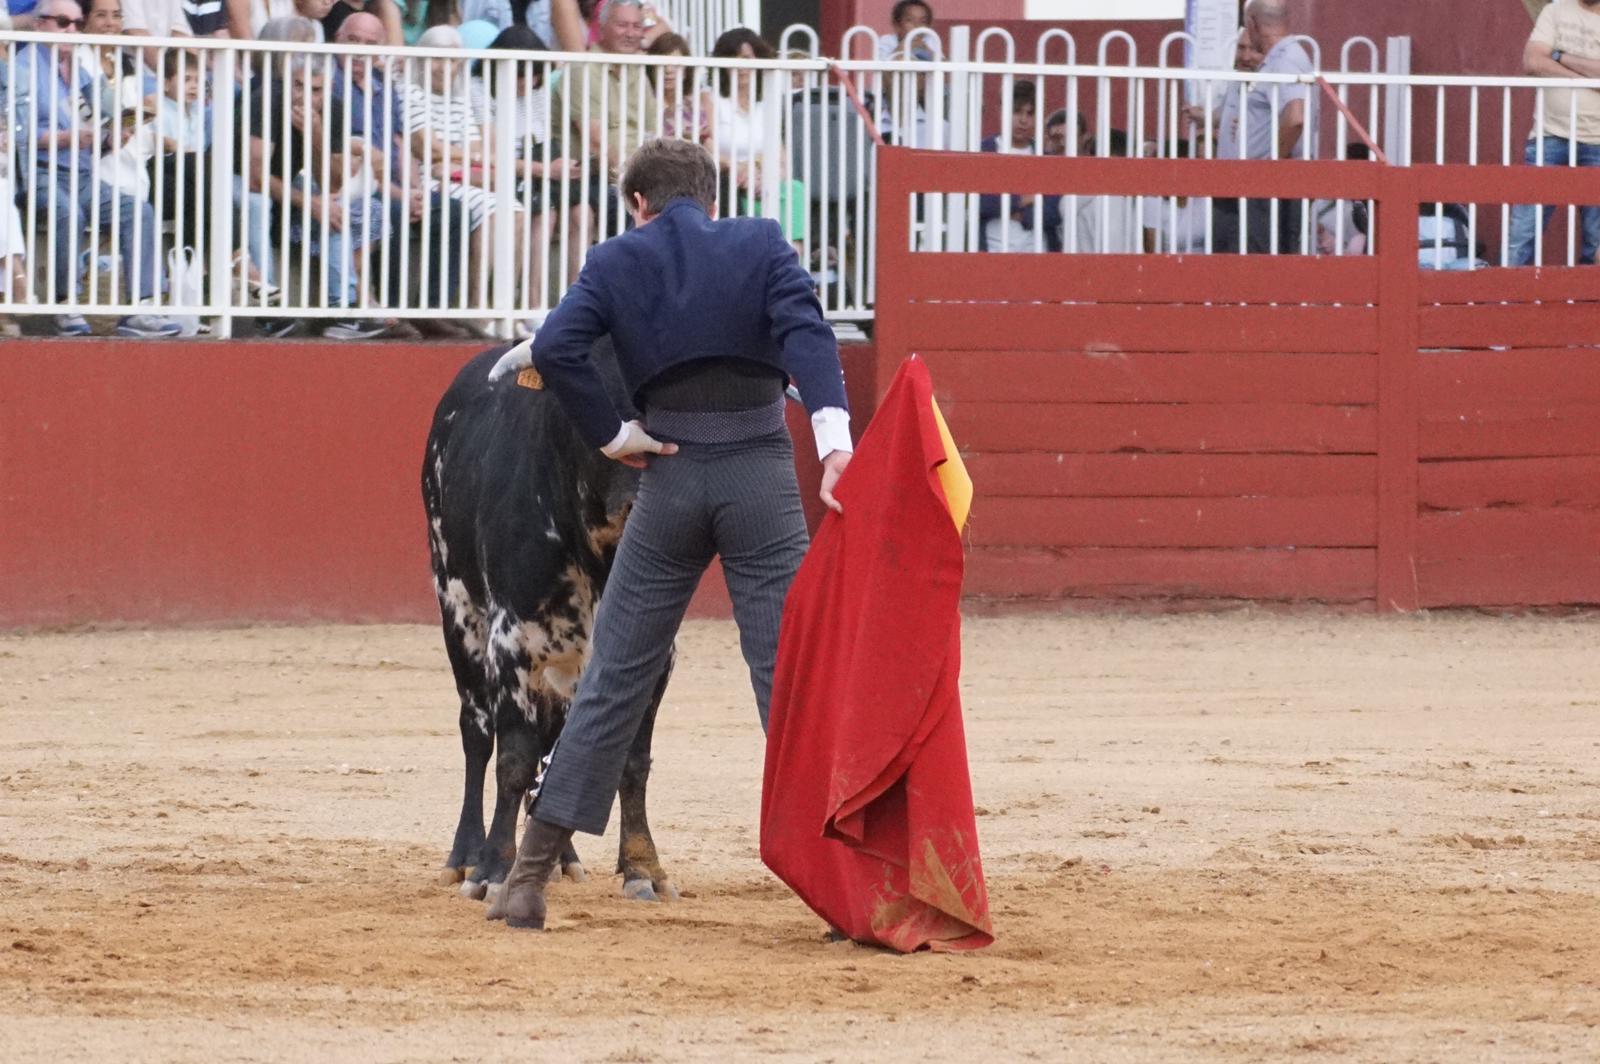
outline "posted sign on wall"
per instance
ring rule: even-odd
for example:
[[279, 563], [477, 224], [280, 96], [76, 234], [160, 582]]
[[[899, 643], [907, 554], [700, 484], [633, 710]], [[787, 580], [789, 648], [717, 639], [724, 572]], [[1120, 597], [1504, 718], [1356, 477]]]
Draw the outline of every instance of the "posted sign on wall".
[[[1186, 45], [1186, 68], [1193, 70], [1229, 70], [1233, 68], [1235, 49], [1240, 27], [1238, 0], [1187, 0], [1185, 29], [1193, 40]], [[1191, 103], [1198, 103], [1202, 94], [1201, 81], [1188, 81], [1185, 94]]]
[[1187, 47], [1186, 66], [1192, 69], [1227, 70], [1233, 67], [1235, 46], [1240, 26], [1238, 0], [1187, 0], [1186, 29], [1194, 41]]

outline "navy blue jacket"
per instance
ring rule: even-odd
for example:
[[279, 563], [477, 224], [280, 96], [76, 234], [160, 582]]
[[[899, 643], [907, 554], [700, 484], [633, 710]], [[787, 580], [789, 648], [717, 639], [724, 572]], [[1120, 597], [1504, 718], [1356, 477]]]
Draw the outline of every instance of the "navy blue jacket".
[[[1062, 250], [1060, 231], [1062, 221], [1059, 195], [1049, 195], [1044, 197], [1043, 207], [1044, 247], [1046, 251], [1058, 252]], [[987, 223], [999, 219], [1001, 211], [1001, 195], [980, 195], [978, 238], [980, 252], [999, 251], [988, 246]], [[1020, 211], [1020, 220], [1024, 230], [1033, 231], [1035, 210], [1031, 206]], [[988, 138], [981, 142], [980, 151], [987, 153], [997, 153], [999, 149], [999, 135]], [[1020, 196], [1014, 195], [1010, 203], [1012, 210], [1017, 210], [1017, 203]]]
[[835, 335], [824, 319], [810, 279], [775, 220], [748, 218], [714, 220], [692, 199], [674, 199], [655, 219], [594, 247], [577, 281], [537, 331], [531, 354], [535, 366], [589, 443], [600, 448], [616, 437], [621, 421], [589, 356], [594, 340], [610, 332], [626, 391], [642, 409], [641, 391], [659, 373], [697, 359], [735, 357], [766, 364], [792, 378], [810, 412], [826, 407], [848, 408]]

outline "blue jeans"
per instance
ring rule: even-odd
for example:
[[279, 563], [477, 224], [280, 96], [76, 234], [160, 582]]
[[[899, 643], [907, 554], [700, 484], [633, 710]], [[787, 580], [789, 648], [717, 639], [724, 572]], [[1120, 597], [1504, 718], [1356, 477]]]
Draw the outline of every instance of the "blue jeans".
[[[53, 207], [55, 220], [54, 276], [57, 300], [67, 301], [76, 296], [80, 262], [85, 251], [98, 249], [100, 236], [112, 225], [113, 203], [117, 212], [118, 242], [124, 279], [131, 302], [152, 298], [162, 289], [163, 279], [158, 247], [153, 205], [121, 193], [115, 187], [98, 182], [92, 173], [78, 171], [75, 197], [72, 168], [60, 167], [53, 172], [40, 170], [35, 194], [40, 215], [52, 210], [49, 187], [53, 180], [56, 189]], [[97, 231], [86, 237], [96, 202], [99, 212]]]
[[[1533, 264], [1536, 232], [1542, 232], [1548, 225], [1557, 207], [1545, 206], [1538, 222], [1535, 204], [1520, 204], [1513, 207], [1511, 219], [1508, 252], [1508, 266], [1527, 266]], [[1568, 149], [1575, 146], [1577, 150], [1576, 162], [1579, 167], [1600, 167], [1600, 144], [1572, 142], [1565, 138], [1547, 136], [1543, 140], [1543, 166], [1567, 166], [1573, 161]], [[1580, 209], [1582, 235], [1580, 263], [1593, 264], [1600, 246], [1600, 206], [1585, 206]], [[1539, 166], [1540, 141], [1530, 140], [1525, 149], [1525, 163]]]
[[[336, 194], [333, 199], [345, 207], [343, 231], [329, 229], [327, 249], [320, 248], [322, 224], [313, 218], [308, 232], [302, 232], [300, 211], [285, 207], [281, 210], [292, 210], [289, 227], [291, 244], [309, 243], [313, 271], [320, 266], [326, 281], [327, 306], [354, 306], [359, 300], [352, 252], [368, 240], [376, 244], [385, 236], [384, 213], [378, 200], [358, 196], [342, 197]], [[235, 180], [235, 199], [242, 202], [245, 231], [243, 243], [252, 262], [263, 272], [268, 283], [277, 284], [274, 238], [280, 233], [272, 202], [265, 194], [246, 192], [241, 181]], [[295, 179], [294, 186], [315, 197], [321, 195], [319, 187], [302, 176]]]

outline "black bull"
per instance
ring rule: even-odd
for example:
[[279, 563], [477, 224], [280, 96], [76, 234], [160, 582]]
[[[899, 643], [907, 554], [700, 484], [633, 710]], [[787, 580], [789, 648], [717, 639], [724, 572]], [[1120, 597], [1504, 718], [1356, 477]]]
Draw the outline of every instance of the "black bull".
[[[640, 474], [586, 446], [553, 394], [511, 375], [491, 384], [487, 373], [508, 347], [498, 347], [474, 357], [455, 378], [436, 409], [425, 452], [421, 480], [435, 587], [440, 604], [444, 639], [460, 699], [460, 731], [465, 760], [465, 785], [460, 819], [446, 865], [447, 880], [465, 880], [462, 892], [480, 898], [504, 879], [514, 857], [518, 811], [559, 735], [585, 665], [596, 611]], [[620, 785], [621, 835], [618, 864], [625, 895], [646, 899], [675, 896], [650, 835], [645, 798], [654, 721], [670, 672], [670, 664], [632, 747]], [[618, 410], [634, 417], [607, 340], [594, 353]], [[495, 754], [496, 802], [487, 835], [483, 823], [482, 795], [490, 753]], [[583, 879], [582, 865], [569, 845], [560, 862], [568, 878]]]

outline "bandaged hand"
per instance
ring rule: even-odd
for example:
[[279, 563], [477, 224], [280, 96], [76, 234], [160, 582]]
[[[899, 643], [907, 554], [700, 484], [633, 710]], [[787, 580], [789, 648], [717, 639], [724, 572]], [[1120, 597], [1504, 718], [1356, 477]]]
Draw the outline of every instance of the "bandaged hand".
[[519, 343], [502, 355], [489, 372], [488, 379], [491, 384], [512, 373], [519, 372], [532, 366], [532, 338]]
[[673, 455], [678, 452], [677, 444], [659, 441], [650, 436], [639, 421], [632, 420], [624, 423], [616, 438], [601, 450], [603, 454], [626, 465], [636, 468], [643, 468], [646, 463], [645, 454]]

